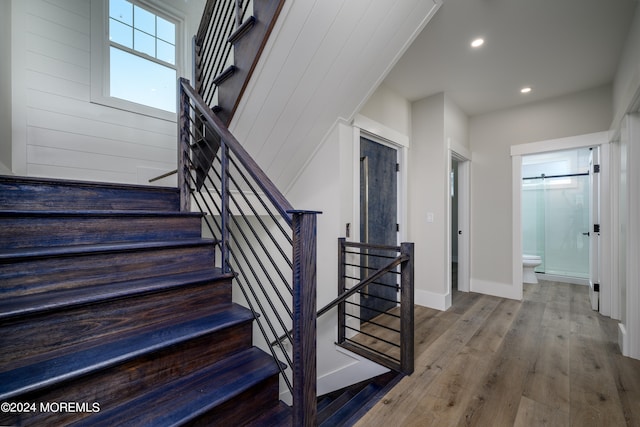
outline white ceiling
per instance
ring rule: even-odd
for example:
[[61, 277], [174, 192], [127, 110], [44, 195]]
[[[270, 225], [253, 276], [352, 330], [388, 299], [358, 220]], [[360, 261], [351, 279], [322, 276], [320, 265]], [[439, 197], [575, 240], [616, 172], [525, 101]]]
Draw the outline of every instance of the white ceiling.
[[[612, 83], [637, 0], [446, 0], [440, 9], [386, 78], [385, 84], [412, 102], [443, 91], [470, 116]], [[477, 37], [485, 38], [485, 43], [480, 49], [471, 49], [470, 42]], [[520, 93], [520, 88], [529, 85], [534, 90], [525, 96]]]

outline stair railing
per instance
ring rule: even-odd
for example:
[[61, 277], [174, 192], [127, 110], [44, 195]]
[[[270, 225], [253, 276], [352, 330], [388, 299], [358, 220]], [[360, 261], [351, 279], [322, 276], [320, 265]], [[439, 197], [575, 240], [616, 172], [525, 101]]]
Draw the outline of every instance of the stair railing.
[[[410, 375], [414, 369], [414, 286], [413, 243], [403, 243], [399, 246], [389, 246], [352, 242], [347, 242], [345, 238], [339, 238], [338, 243], [338, 297], [317, 311], [317, 319], [338, 306], [338, 344], [380, 364], [403, 374]], [[400, 294], [400, 299], [391, 299], [383, 297], [370, 290], [375, 286], [391, 288]], [[362, 299], [387, 301], [387, 310], [375, 310], [361, 303]], [[375, 312], [376, 319], [363, 321], [360, 315], [362, 309]], [[287, 339], [287, 335], [283, 334], [275, 341], [271, 342], [272, 346], [278, 345], [280, 341]], [[377, 258], [380, 262], [371, 262], [368, 257]]]
[[338, 344], [367, 358], [390, 368], [408, 375], [414, 371], [414, 286], [413, 243], [403, 243], [399, 246], [391, 246], [352, 242], [340, 237], [338, 244], [338, 298], [319, 311], [318, 317], [336, 305], [338, 308]]
[[[198, 209], [206, 214], [205, 228], [217, 241], [216, 265], [226, 272], [232, 272], [237, 276], [234, 285], [240, 290], [238, 302], [248, 307], [254, 313], [255, 323], [261, 334], [253, 335], [257, 345], [270, 350], [275, 360], [280, 360], [281, 382], [291, 392], [293, 407], [293, 426], [315, 426], [316, 412], [316, 212], [300, 211], [295, 210], [190, 84], [186, 79], [180, 79], [179, 97], [180, 101], [178, 179], [181, 197], [181, 210], [188, 211]], [[282, 341], [275, 347], [268, 344], [283, 334], [287, 335], [292, 348]], [[210, 164], [202, 163], [205, 158], [211, 160]]]
[[251, 20], [253, 4], [251, 0], [208, 0], [205, 6], [199, 28], [193, 42], [194, 54], [194, 87], [204, 100], [206, 105], [212, 107], [217, 104], [217, 86], [216, 77], [223, 75], [223, 71], [233, 67], [233, 53], [232, 44], [233, 36], [245, 26], [251, 25]]

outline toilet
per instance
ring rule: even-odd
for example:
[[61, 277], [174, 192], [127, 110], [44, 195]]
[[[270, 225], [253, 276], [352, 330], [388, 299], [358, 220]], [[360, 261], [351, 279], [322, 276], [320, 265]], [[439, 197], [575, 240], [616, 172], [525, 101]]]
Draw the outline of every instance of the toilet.
[[523, 282], [526, 283], [536, 284], [538, 281], [536, 275], [534, 271], [535, 267], [541, 264], [542, 261], [540, 256], [530, 255], [523, 254]]

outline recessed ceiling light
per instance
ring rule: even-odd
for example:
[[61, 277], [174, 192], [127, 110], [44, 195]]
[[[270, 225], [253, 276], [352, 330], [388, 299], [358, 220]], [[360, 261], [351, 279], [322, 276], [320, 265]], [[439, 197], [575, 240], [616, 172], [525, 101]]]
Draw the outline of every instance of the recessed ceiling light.
[[471, 46], [475, 48], [477, 48], [483, 45], [484, 43], [484, 39], [480, 38], [476, 38], [471, 42]]
[[532, 88], [527, 86], [528, 87], [523, 87], [520, 91], [521, 93], [526, 94], [531, 92], [532, 90]]

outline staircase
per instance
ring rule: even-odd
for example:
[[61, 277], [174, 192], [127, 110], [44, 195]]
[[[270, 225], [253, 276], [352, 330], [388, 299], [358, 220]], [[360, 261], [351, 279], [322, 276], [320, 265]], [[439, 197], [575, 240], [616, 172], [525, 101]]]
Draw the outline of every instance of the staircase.
[[6, 402], [0, 413], [0, 425], [85, 425], [89, 426], [138, 425], [291, 425], [290, 408], [279, 402], [278, 366], [272, 357], [252, 346], [252, 312], [231, 302], [232, 275], [213, 267], [216, 242], [201, 238], [202, 214], [180, 213], [178, 189], [10, 177], [0, 177], [0, 402]]
[[387, 373], [333, 392], [319, 397], [318, 400], [318, 415], [317, 419], [319, 427], [352, 426], [401, 379], [404, 375], [391, 371]]
[[208, 0], [203, 13], [203, 18], [194, 41], [195, 62], [194, 87], [226, 125], [230, 123], [282, 8], [285, 0]]

